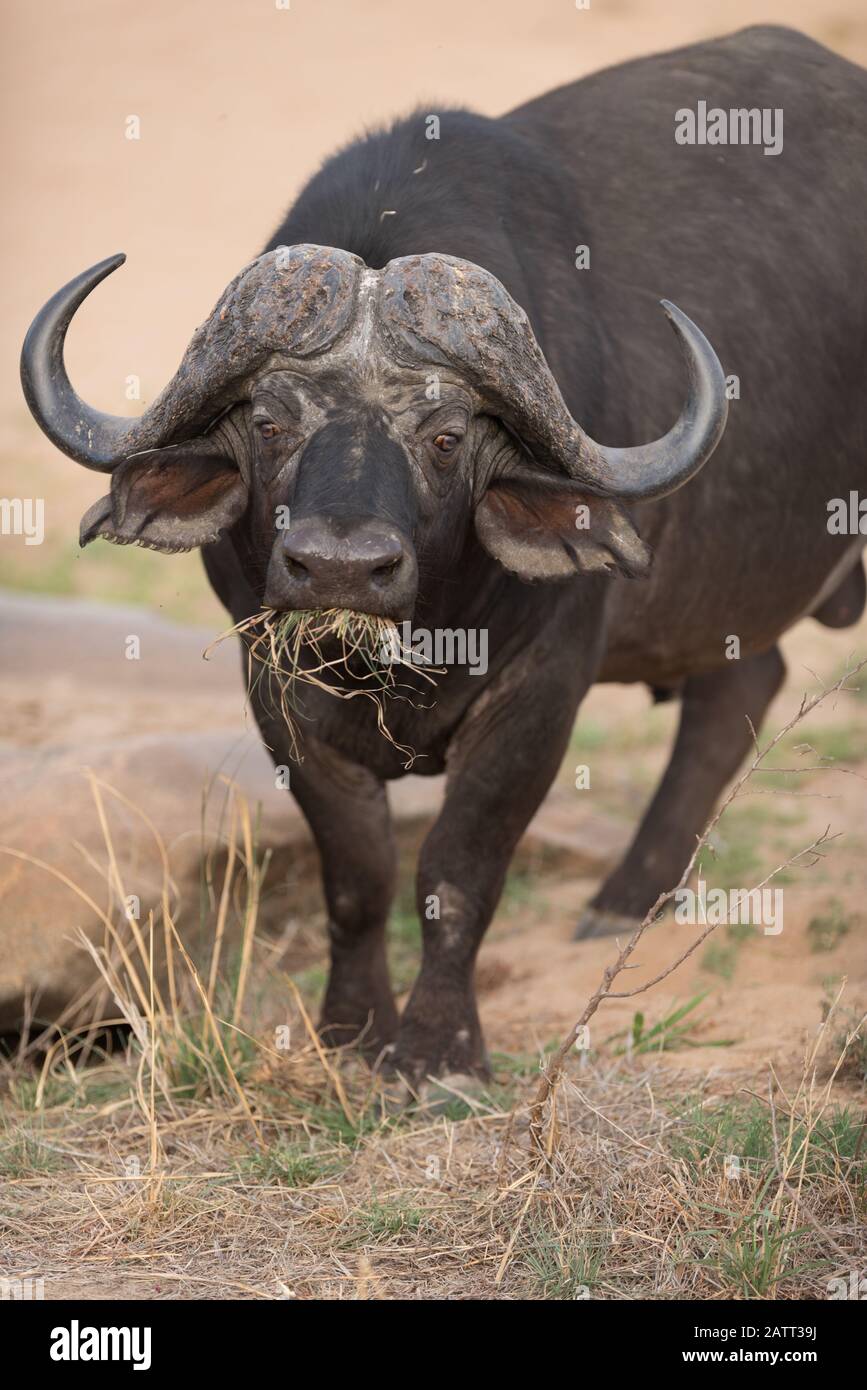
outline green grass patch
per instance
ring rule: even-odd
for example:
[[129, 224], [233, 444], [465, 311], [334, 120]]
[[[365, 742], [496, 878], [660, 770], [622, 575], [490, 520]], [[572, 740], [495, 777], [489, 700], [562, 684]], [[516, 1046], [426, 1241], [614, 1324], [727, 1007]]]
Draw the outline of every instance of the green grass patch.
[[605, 1040], [606, 1044], [623, 1039], [614, 1050], [619, 1055], [630, 1053], [635, 1054], [668, 1051], [691, 1047], [730, 1047], [734, 1040], [708, 1040], [694, 1034], [701, 1022], [696, 1017], [684, 1022], [708, 995], [706, 991], [694, 996], [684, 1004], [672, 1010], [656, 1023], [648, 1026], [645, 1016], [640, 1010], [635, 1013], [630, 1028], [614, 1034]]
[[539, 1075], [541, 1068], [540, 1064], [554, 1052], [559, 1045], [559, 1039], [552, 1039], [543, 1045], [541, 1057], [538, 1053], [523, 1053], [511, 1054], [496, 1052], [490, 1054], [491, 1067], [497, 1078], [531, 1079]]
[[[783, 739], [764, 761], [761, 769], [756, 775], [756, 785], [763, 789], [771, 788], [797, 791], [805, 781], [836, 764], [847, 765], [858, 763], [867, 758], [867, 728], [861, 720], [827, 726], [794, 731]], [[867, 673], [863, 674], [862, 685], [867, 685]]]
[[315, 965], [293, 973], [292, 978], [305, 1000], [312, 999], [317, 1002], [321, 997], [326, 987], [328, 976], [328, 968], [324, 965]]
[[379, 1110], [371, 1106], [362, 1110], [352, 1119], [345, 1113], [338, 1100], [333, 1099], [304, 1103], [299, 1107], [309, 1126], [318, 1131], [333, 1143], [352, 1149], [356, 1147], [363, 1139], [380, 1130], [384, 1132], [396, 1126], [402, 1117], [383, 1118]]
[[268, 1185], [275, 1183], [294, 1188], [308, 1186], [331, 1175], [335, 1170], [334, 1163], [298, 1144], [281, 1141], [263, 1150], [252, 1151], [239, 1166], [240, 1172]]
[[507, 875], [502, 894], [500, 908], [507, 916], [522, 915], [525, 919], [538, 920], [546, 910], [546, 899], [539, 889], [539, 873], [529, 868], [520, 865], [511, 869]]
[[38, 1136], [27, 1132], [20, 1127], [13, 1131], [7, 1126], [6, 1131], [0, 1139], [0, 1177], [9, 1180], [34, 1177], [55, 1170], [59, 1165], [59, 1155], [45, 1145]]
[[[845, 1052], [841, 1066], [841, 1073], [863, 1085], [867, 1085], [867, 1024], [864, 1020], [864, 1009], [846, 1008], [835, 1012], [835, 1029], [833, 1037], [833, 1054], [835, 1062]], [[825, 984], [829, 996], [825, 1007], [830, 1007], [831, 997], [837, 993], [838, 981], [829, 982]], [[862, 1145], [867, 1155], [867, 1142]]]
[[[803, 822], [803, 811], [786, 806], [782, 798], [757, 797], [732, 804], [715, 832], [714, 843], [700, 852], [699, 871], [710, 887], [747, 890], [761, 880], [773, 865], [767, 861], [772, 857], [761, 847], [767, 843], [769, 831], [796, 827]], [[773, 858], [778, 854], [788, 854], [785, 837], [775, 836], [777, 848]]]
[[822, 761], [832, 763], [851, 764], [860, 762], [867, 758], [867, 729], [863, 722], [853, 723], [812, 730], [807, 741]]
[[578, 754], [595, 752], [606, 747], [610, 743], [611, 735], [604, 726], [589, 719], [579, 717], [572, 731], [569, 745], [570, 753]]
[[98, 1067], [91, 1070], [73, 1071], [68, 1073], [53, 1071], [45, 1079], [40, 1092], [40, 1076], [36, 1074], [19, 1076], [10, 1084], [10, 1093], [16, 1104], [23, 1110], [30, 1112], [67, 1107], [77, 1109], [92, 1106], [101, 1106], [129, 1095], [129, 1078], [122, 1073], [109, 1071], [107, 1067]]
[[211, 591], [199, 556], [195, 553], [174, 555], [167, 563], [165, 557], [140, 547], [101, 543], [82, 551], [73, 539], [46, 548], [38, 567], [29, 563], [29, 555], [17, 557], [10, 551], [0, 556], [0, 586], [34, 594], [68, 596], [98, 601], [108, 595], [113, 604], [126, 604], [159, 611], [176, 621], [217, 626], [225, 621], [225, 614]]
[[849, 917], [839, 900], [833, 900], [825, 912], [812, 917], [807, 925], [807, 935], [811, 951], [815, 953], [829, 952], [835, 949], [849, 932], [851, 928], [860, 919]]
[[402, 1198], [381, 1200], [372, 1196], [367, 1203], [361, 1206], [353, 1213], [346, 1240], [346, 1244], [359, 1245], [374, 1242], [390, 1242], [416, 1236], [421, 1232], [425, 1222], [425, 1213], [421, 1208]]
[[[727, 1157], [737, 1157], [744, 1173], [760, 1183], [773, 1171], [774, 1151], [774, 1132], [769, 1107], [755, 1098], [736, 1098], [717, 1104], [707, 1104], [694, 1097], [680, 1114], [680, 1125], [669, 1135], [669, 1149], [696, 1177], [709, 1165], [722, 1167]], [[849, 1107], [836, 1107], [821, 1118], [810, 1131], [804, 1166], [805, 1180], [836, 1175], [842, 1164], [848, 1171], [854, 1160], [855, 1170], [849, 1180], [863, 1185], [867, 1160], [863, 1142], [858, 1147], [864, 1119]], [[789, 1116], [780, 1108], [776, 1117], [777, 1140], [782, 1151], [788, 1151], [792, 1159], [802, 1150], [807, 1134], [806, 1124], [796, 1117], [790, 1129]]]
[[572, 1301], [587, 1298], [600, 1281], [605, 1252], [603, 1245], [579, 1232], [565, 1233], [552, 1230], [542, 1220], [530, 1224], [523, 1242], [522, 1263], [527, 1274], [531, 1293], [545, 1300]]
[[389, 919], [387, 934], [389, 968], [395, 993], [401, 993], [410, 988], [418, 971], [421, 957], [421, 926], [416, 909], [414, 892], [408, 884], [403, 892], [399, 894]]
[[180, 1099], [189, 1101], [236, 1095], [230, 1070], [241, 1085], [248, 1078], [259, 1057], [259, 1050], [255, 1040], [224, 1024], [218, 1024], [221, 1048], [208, 1021], [202, 1016], [193, 1016], [183, 1021], [179, 1029], [171, 1034], [163, 1051], [162, 1057], [174, 1094]]
[[[747, 1299], [772, 1297], [776, 1285], [785, 1279], [821, 1267], [815, 1260], [796, 1263], [799, 1244], [807, 1233], [806, 1227], [789, 1232], [781, 1230], [777, 1221], [766, 1212], [750, 1211], [731, 1233], [709, 1232], [714, 1248], [712, 1255], [729, 1292], [734, 1292]], [[698, 1258], [705, 1260], [708, 1256], [703, 1252]]]
[[738, 944], [736, 940], [728, 940], [718, 941], [711, 939], [701, 958], [701, 968], [706, 972], [714, 975], [727, 982], [731, 981], [736, 969], [738, 954]]

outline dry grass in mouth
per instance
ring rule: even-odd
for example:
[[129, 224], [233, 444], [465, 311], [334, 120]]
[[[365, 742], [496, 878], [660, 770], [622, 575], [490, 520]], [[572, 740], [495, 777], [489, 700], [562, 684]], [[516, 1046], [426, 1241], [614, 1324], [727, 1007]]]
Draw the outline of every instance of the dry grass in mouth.
[[[396, 622], [387, 618], [343, 608], [284, 611], [266, 608], [222, 633], [205, 652], [206, 659], [214, 645], [238, 633], [248, 648], [248, 693], [264, 675], [276, 687], [278, 708], [290, 731], [293, 758], [300, 758], [296, 722], [299, 713], [295, 699], [295, 683], [308, 684], [344, 700], [363, 695], [376, 705], [378, 731], [406, 758], [405, 767], [410, 767], [416, 755], [410, 747], [398, 743], [386, 725], [385, 700], [402, 699], [413, 703], [414, 688], [397, 681], [395, 668], [404, 667], [419, 671], [419, 663], [403, 642]], [[441, 669], [429, 667], [420, 673], [433, 685]], [[326, 656], [328, 646], [335, 648], [336, 655]], [[341, 683], [341, 677], [354, 683], [350, 686]]]

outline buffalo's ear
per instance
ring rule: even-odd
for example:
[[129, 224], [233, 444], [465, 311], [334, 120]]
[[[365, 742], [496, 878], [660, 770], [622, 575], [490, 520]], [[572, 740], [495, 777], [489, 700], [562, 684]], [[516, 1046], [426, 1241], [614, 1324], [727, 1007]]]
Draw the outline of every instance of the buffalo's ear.
[[79, 538], [82, 547], [100, 536], [120, 544], [134, 543], [169, 553], [185, 551], [213, 542], [244, 513], [247, 503], [247, 487], [234, 464], [204, 439], [169, 448], [149, 451], [126, 459], [112, 473], [110, 494], [97, 502], [83, 515]]
[[582, 493], [578, 485], [566, 480], [522, 476], [499, 480], [489, 487], [475, 511], [475, 528], [482, 544], [504, 567], [526, 579], [558, 579], [579, 573], [618, 572], [630, 577], [644, 577], [650, 569], [651, 551], [641, 540], [622, 506], [616, 500]]

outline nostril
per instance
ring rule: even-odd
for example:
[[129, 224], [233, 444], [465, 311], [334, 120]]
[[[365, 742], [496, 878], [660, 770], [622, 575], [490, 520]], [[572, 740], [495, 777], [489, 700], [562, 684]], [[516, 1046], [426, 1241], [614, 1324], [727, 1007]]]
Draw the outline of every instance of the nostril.
[[309, 570], [302, 562], [290, 555], [284, 553], [284, 559], [286, 567], [290, 575], [294, 578], [303, 579], [309, 577]]
[[374, 567], [371, 572], [372, 577], [377, 580], [386, 580], [392, 577], [396, 572], [400, 566], [403, 556], [399, 556], [394, 559]]

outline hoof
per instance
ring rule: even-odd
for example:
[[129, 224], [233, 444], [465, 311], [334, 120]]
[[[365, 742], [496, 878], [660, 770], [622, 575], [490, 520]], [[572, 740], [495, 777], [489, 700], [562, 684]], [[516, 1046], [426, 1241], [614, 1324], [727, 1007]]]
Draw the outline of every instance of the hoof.
[[396, 1055], [396, 1045], [392, 1043], [383, 1048], [374, 1068], [375, 1075], [379, 1090], [379, 1095], [384, 1114], [396, 1118], [417, 1106], [420, 1100], [420, 1088], [412, 1073], [399, 1064]]
[[418, 1088], [419, 1105], [426, 1113], [434, 1116], [447, 1112], [449, 1108], [457, 1104], [463, 1103], [472, 1111], [478, 1110], [480, 1102], [491, 1084], [478, 1075], [463, 1073], [452, 1073], [437, 1077], [427, 1077]]
[[394, 1057], [394, 1048], [385, 1048], [378, 1071], [383, 1108], [389, 1116], [398, 1116], [410, 1109], [419, 1109], [432, 1116], [446, 1112], [450, 1106], [464, 1102], [472, 1111], [477, 1108], [482, 1097], [490, 1087], [490, 1076], [486, 1068], [475, 1072], [450, 1072], [439, 1075], [424, 1072], [420, 1066], [406, 1072]]
[[418, 1093], [405, 1079], [395, 1075], [385, 1077], [381, 1077], [379, 1096], [383, 1114], [389, 1118], [396, 1119], [415, 1107], [418, 1103]]
[[326, 1049], [357, 1050], [371, 1066], [375, 1066], [379, 1058], [392, 1044], [397, 1031], [398, 1019], [395, 1008], [372, 1008], [365, 1013], [357, 1012], [354, 1018], [349, 1011], [330, 1010], [321, 1017], [317, 1027], [319, 1037]]
[[436, 1078], [431, 1076], [414, 1086], [403, 1078], [393, 1077], [382, 1083], [381, 1097], [384, 1114], [395, 1119], [410, 1110], [422, 1112], [427, 1116], [436, 1117], [447, 1113], [452, 1106], [463, 1104], [472, 1112], [484, 1108], [481, 1103], [489, 1085], [479, 1077], [462, 1073], [455, 1073]]
[[589, 904], [582, 913], [572, 938], [575, 941], [616, 935], [624, 939], [624, 944], [640, 925], [640, 919], [627, 915], [595, 908]]

